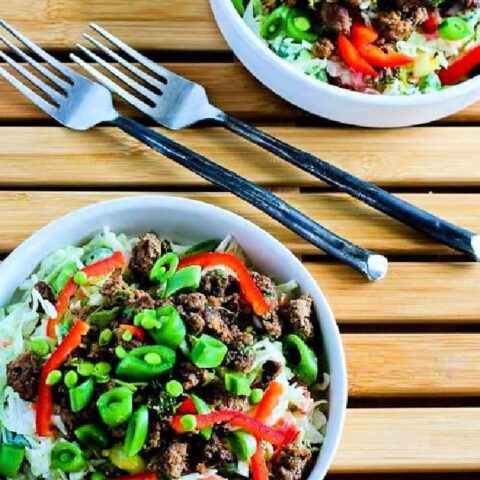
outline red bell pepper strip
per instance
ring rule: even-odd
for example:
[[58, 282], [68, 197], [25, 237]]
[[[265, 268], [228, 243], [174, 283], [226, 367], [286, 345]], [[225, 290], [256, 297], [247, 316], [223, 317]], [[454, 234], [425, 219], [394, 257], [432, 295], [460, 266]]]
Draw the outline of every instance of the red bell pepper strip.
[[284, 440], [282, 444], [277, 448], [279, 452], [284, 446], [294, 442], [298, 438], [299, 432], [295, 424], [284, 420], [285, 419], [280, 419], [273, 428], [278, 432], [279, 432], [284, 436]]
[[195, 405], [193, 401], [190, 397], [188, 397], [181, 403], [176, 412], [183, 415], [188, 414], [196, 414], [197, 412]]
[[387, 52], [380, 48], [374, 45], [370, 45], [378, 38], [378, 33], [372, 28], [357, 23], [352, 26], [352, 43], [359, 53], [370, 65], [385, 68], [389, 67], [391, 68], [405, 66], [411, 64], [414, 59], [404, 54], [391, 50]]
[[361, 57], [359, 53], [355, 47], [345, 35], [339, 34], [337, 43], [340, 56], [345, 63], [349, 68], [355, 72], [361, 73], [375, 77], [379, 75], [367, 61]]
[[141, 341], [145, 340], [145, 331], [141, 328], [137, 326], [126, 324], [120, 324], [119, 327], [124, 330], [131, 332], [134, 337]]
[[[55, 317], [49, 318], [47, 325], [47, 335], [54, 340], [56, 336], [55, 328], [61, 320], [68, 309], [69, 303], [71, 298], [75, 293], [78, 287], [73, 280], [72, 276], [67, 282], [65, 286], [59, 294], [55, 307], [57, 314]], [[120, 252], [115, 252], [108, 258], [101, 260], [82, 269], [82, 271], [86, 273], [89, 278], [108, 274], [113, 270], [117, 268], [122, 268], [126, 262], [124, 255]]]
[[444, 69], [439, 72], [439, 77], [443, 85], [452, 85], [458, 83], [478, 66], [480, 65], [480, 45], [471, 49], [461, 57]]
[[428, 12], [427, 18], [423, 24], [421, 26], [423, 31], [427, 34], [433, 34], [437, 32], [439, 24], [440, 24], [438, 14], [433, 10]]
[[69, 332], [57, 348], [48, 359], [43, 366], [40, 377], [36, 413], [36, 431], [39, 436], [51, 436], [51, 419], [53, 412], [52, 387], [45, 382], [50, 372], [59, 368], [68, 357], [72, 351], [76, 349], [81, 343], [82, 336], [88, 332], [89, 327], [84, 321], [77, 320]]
[[250, 461], [250, 465], [252, 474], [252, 480], [269, 480], [269, 473], [266, 462], [264, 450], [261, 442], [257, 442], [257, 448], [255, 452]]
[[108, 477], [107, 480], [158, 480], [158, 476], [156, 473], [152, 472], [146, 472], [142, 473], [133, 475], [129, 475], [114, 477]]
[[280, 398], [284, 391], [283, 385], [278, 382], [272, 381], [269, 386], [265, 392], [263, 397], [261, 401], [257, 407], [254, 418], [260, 422], [265, 423], [272, 412], [279, 402]]
[[251, 304], [256, 315], [263, 316], [270, 310], [270, 305], [254, 282], [248, 270], [243, 263], [235, 256], [231, 254], [210, 252], [211, 253], [201, 253], [186, 257], [180, 260], [178, 269], [193, 265], [198, 265], [203, 268], [219, 266], [224, 266], [232, 270], [236, 273], [240, 285], [241, 291], [246, 301]]
[[[234, 426], [242, 429], [260, 439], [277, 446], [283, 444], [284, 438], [281, 432], [278, 432], [255, 419], [250, 417], [243, 413], [237, 411], [227, 410], [223, 410], [201, 415], [195, 415], [196, 423], [196, 428], [200, 430], [214, 425], [220, 423], [228, 423]], [[177, 415], [173, 417], [171, 424], [174, 430], [180, 433], [184, 433], [184, 429], [180, 421], [183, 415]]]

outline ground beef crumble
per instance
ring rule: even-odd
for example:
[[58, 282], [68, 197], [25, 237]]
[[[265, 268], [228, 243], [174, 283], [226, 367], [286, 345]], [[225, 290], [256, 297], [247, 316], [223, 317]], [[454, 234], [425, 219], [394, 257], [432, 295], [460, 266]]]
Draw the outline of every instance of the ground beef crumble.
[[305, 472], [308, 468], [313, 455], [310, 450], [303, 446], [298, 444], [290, 444], [283, 448], [278, 455], [276, 455], [272, 458], [271, 465], [271, 476], [276, 480], [301, 480]]
[[36, 399], [37, 395], [39, 378], [43, 363], [42, 359], [34, 353], [28, 351], [21, 354], [7, 365], [7, 384], [13, 388], [20, 396], [23, 399], [27, 401], [32, 401]]
[[140, 281], [147, 282], [149, 281], [149, 273], [155, 262], [165, 252], [162, 246], [162, 241], [153, 233], [147, 233], [141, 236], [137, 244], [135, 244], [132, 250], [132, 256], [129, 263], [129, 269]]

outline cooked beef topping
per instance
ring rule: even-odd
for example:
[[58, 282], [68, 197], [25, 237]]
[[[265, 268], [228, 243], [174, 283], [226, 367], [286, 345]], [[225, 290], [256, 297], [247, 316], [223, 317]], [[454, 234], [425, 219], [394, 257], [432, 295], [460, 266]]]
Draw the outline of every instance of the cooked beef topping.
[[289, 301], [287, 319], [294, 333], [301, 337], [302, 339], [307, 340], [313, 338], [314, 332], [314, 327], [311, 319], [312, 311], [312, 305], [313, 301], [311, 297], [306, 295], [304, 295], [296, 299]]
[[320, 13], [320, 17], [323, 23], [330, 29], [337, 33], [341, 33], [347, 35], [349, 34], [352, 26], [352, 19], [348, 9], [336, 3], [323, 3], [321, 7]]
[[281, 450], [279, 454], [273, 457], [271, 463], [271, 473], [273, 479], [280, 480], [300, 480], [309, 466], [312, 455], [311, 451], [302, 445], [296, 444], [289, 444]]
[[269, 361], [265, 362], [262, 368], [261, 385], [260, 383], [261, 388], [266, 389], [272, 380], [274, 380], [280, 372], [281, 368], [281, 364], [272, 360], [267, 360]]
[[233, 345], [229, 350], [223, 362], [223, 366], [231, 370], [242, 372], [250, 370], [253, 364], [255, 356], [252, 350], [247, 348], [244, 345], [240, 344], [238, 345]]
[[194, 388], [203, 386], [207, 384], [212, 377], [212, 375], [210, 371], [206, 369], [202, 369], [197, 367], [189, 361], [185, 361], [176, 366], [176, 374], [179, 380], [182, 384], [185, 391], [189, 391]]
[[203, 447], [199, 460], [194, 469], [201, 472], [211, 467], [221, 467], [229, 463], [232, 463], [236, 461], [236, 457], [232, 451], [227, 447], [227, 438], [230, 431], [221, 426], [215, 426], [211, 437]]
[[173, 441], [173, 442], [162, 447], [156, 455], [151, 460], [148, 465], [149, 470], [157, 472], [161, 475], [170, 478], [179, 478], [185, 473], [189, 471], [189, 444], [185, 441]]
[[383, 38], [388, 42], [394, 42], [407, 39], [410, 36], [414, 29], [414, 25], [410, 20], [402, 18], [401, 12], [395, 11], [389, 11], [387, 12], [380, 12], [376, 21], [376, 25]]
[[162, 248], [162, 241], [153, 233], [146, 233], [140, 237], [139, 242], [132, 248], [132, 256], [129, 263], [129, 267], [132, 273], [140, 280], [147, 283], [149, 279], [149, 274], [155, 262], [164, 252]]
[[[40, 281], [35, 284], [35, 287], [34, 287], [43, 299], [49, 302], [53, 305], [55, 305], [56, 301], [55, 296], [52, 289], [51, 288], [47, 283], [43, 281]], [[42, 308], [41, 305], [40, 308]]]
[[37, 397], [38, 383], [43, 363], [42, 358], [29, 351], [21, 354], [7, 365], [7, 384], [13, 388], [20, 396], [23, 399], [27, 401], [33, 401]]
[[316, 41], [312, 48], [312, 54], [316, 57], [321, 59], [325, 58], [329, 58], [335, 52], [335, 47], [333, 43], [330, 39], [323, 37]]
[[214, 270], [206, 273], [202, 278], [199, 290], [207, 296], [211, 296], [219, 298], [223, 298], [239, 292], [239, 285], [237, 279], [231, 275], [227, 274], [222, 271]]

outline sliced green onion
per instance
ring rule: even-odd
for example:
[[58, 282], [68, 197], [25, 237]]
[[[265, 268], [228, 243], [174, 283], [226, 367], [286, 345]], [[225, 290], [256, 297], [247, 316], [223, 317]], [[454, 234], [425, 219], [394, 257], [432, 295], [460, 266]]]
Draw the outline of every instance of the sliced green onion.
[[51, 453], [51, 463], [52, 467], [68, 473], [73, 473], [81, 471], [86, 465], [86, 461], [83, 452], [78, 446], [73, 443], [68, 442], [64, 440], [61, 440], [53, 446]]
[[86, 361], [79, 364], [78, 363], [77, 369], [77, 373], [81, 376], [89, 376], [93, 374], [94, 370], [94, 364], [90, 362]]
[[301, 338], [294, 334], [289, 334], [284, 340], [283, 345], [286, 357], [288, 362], [298, 379], [306, 385], [309, 386], [316, 381], [318, 373], [318, 361], [316, 356], [312, 349], [306, 345], [306, 344]]
[[79, 412], [85, 408], [93, 397], [94, 389], [94, 381], [91, 377], [84, 382], [79, 385], [69, 389], [69, 396], [71, 409], [75, 413]]
[[102, 394], [97, 401], [97, 406], [100, 416], [105, 424], [111, 427], [114, 427], [126, 422], [131, 416], [133, 408], [133, 394], [127, 387], [116, 387]]
[[52, 283], [52, 286], [56, 293], [60, 292], [68, 281], [78, 270], [78, 268], [75, 262], [70, 262], [64, 265], [64, 266]]
[[109, 374], [112, 368], [112, 367], [108, 362], [102, 361], [97, 363], [96, 362], [94, 369], [94, 375], [105, 375]]
[[43, 357], [47, 355], [50, 351], [50, 344], [44, 339], [40, 338], [36, 338], [36, 339], [31, 340], [29, 347], [32, 352], [37, 355], [41, 357]]
[[[206, 240], [192, 246], [183, 252], [181, 255], [185, 257], [200, 253], [206, 253], [215, 251], [218, 246], [220, 242], [214, 239], [209, 239], [211, 240]], [[240, 0], [238, 1], [244, 1]]]
[[0, 445], [0, 475], [7, 477], [16, 477], [18, 474], [22, 465], [25, 455], [25, 447], [23, 446], [8, 444]]
[[237, 12], [242, 16], [245, 14], [245, 6], [243, 0], [232, 0], [233, 5]]
[[101, 331], [99, 337], [99, 345], [101, 346], [105, 346], [109, 344], [112, 338], [113, 334], [113, 332], [109, 329], [105, 329]]
[[145, 462], [141, 456], [137, 454], [129, 458], [125, 453], [123, 444], [117, 444], [110, 449], [109, 454], [109, 458], [112, 464], [120, 469], [125, 471], [131, 474], [131, 475], [140, 474], [147, 470], [147, 466]]
[[446, 40], [453, 41], [460, 40], [473, 35], [474, 31], [468, 22], [462, 18], [457, 16], [453, 16], [445, 19], [438, 28], [439, 35]]
[[158, 320], [157, 319], [158, 326], [149, 330], [149, 333], [154, 340], [158, 344], [164, 345], [173, 349], [176, 349], [184, 339], [186, 335], [186, 328], [185, 324], [174, 306], [165, 306], [159, 308], [156, 312]]
[[59, 370], [52, 370], [47, 376], [46, 380], [46, 384], [52, 386], [58, 383], [62, 378], [62, 372]]
[[141, 326], [146, 329], [153, 328], [157, 323], [157, 315], [156, 310], [150, 309], [145, 309], [135, 315], [134, 320], [134, 326]]
[[123, 359], [127, 356], [127, 352], [123, 346], [119, 345], [115, 348], [115, 354], [119, 359]]
[[198, 339], [197, 339], [193, 347], [190, 357], [192, 362], [199, 368], [215, 368], [221, 365], [228, 350], [226, 345], [215, 338], [205, 334], [204, 334]]
[[251, 391], [250, 384], [250, 379], [244, 374], [237, 372], [227, 372], [224, 377], [224, 382], [226, 390], [235, 395], [250, 395]]
[[161, 357], [158, 353], [152, 352], [148, 353], [144, 356], [144, 361], [149, 364], [152, 365], [158, 365], [162, 362], [162, 358]]
[[257, 442], [254, 436], [241, 430], [236, 430], [229, 439], [232, 450], [240, 461], [248, 461], [252, 457], [255, 452], [257, 448]]
[[64, 379], [64, 383], [67, 388], [72, 388], [77, 384], [78, 380], [78, 375], [75, 371], [71, 370], [65, 374]]
[[87, 284], [88, 280], [88, 277], [86, 273], [82, 271], [77, 271], [79, 272], [76, 272], [73, 278], [75, 284], [79, 285], [77, 286], [82, 286]]
[[249, 399], [251, 404], [255, 405], [260, 403], [262, 399], [264, 394], [263, 390], [259, 388], [254, 388], [256, 389], [253, 389], [250, 395], [250, 399]]
[[202, 270], [200, 266], [194, 265], [192, 266], [186, 267], [178, 271], [167, 281], [167, 285], [165, 293], [165, 297], [167, 298], [178, 292], [182, 290], [189, 289], [197, 290], [199, 286], [201, 279], [201, 272]]
[[167, 393], [173, 397], [177, 397], [181, 395], [183, 392], [183, 387], [181, 383], [176, 380], [171, 380], [165, 385], [165, 389]]
[[142, 404], [138, 409], [131, 417], [128, 424], [124, 446], [125, 454], [129, 457], [136, 455], [143, 447], [147, 438], [149, 421], [148, 408]]
[[[205, 414], [210, 413], [211, 409], [205, 401], [196, 395], [192, 394], [190, 396], [194, 404], [197, 413], [201, 414]], [[205, 439], [209, 440], [211, 437], [213, 431], [212, 427], [207, 427], [199, 431]]]
[[122, 335], [122, 340], [123, 340], [127, 342], [131, 341], [133, 339], [133, 335], [131, 331], [127, 330], [125, 330]]
[[196, 426], [196, 420], [195, 416], [191, 414], [186, 414], [188, 415], [184, 415], [180, 420], [180, 423], [185, 431], [188, 432], [195, 430]]
[[311, 28], [311, 24], [310, 21], [307, 17], [299, 16], [298, 17], [294, 17], [293, 22], [296, 28], [301, 31], [305, 32], [309, 30]]
[[[149, 276], [150, 280], [154, 281], [158, 281], [159, 283], [164, 282], [172, 278], [176, 271], [178, 267], [179, 261], [178, 255], [172, 252], [168, 252], [157, 260], [154, 265], [150, 271]], [[164, 267], [168, 265], [168, 268]]]
[[266, 17], [262, 21], [260, 28], [260, 33], [261, 37], [267, 40], [270, 40], [274, 38], [281, 32], [284, 30], [286, 24], [286, 20], [291, 10], [287, 5], [281, 5], [275, 9]]
[[75, 429], [74, 433], [76, 437], [82, 445], [89, 447], [101, 448], [102, 449], [107, 448], [109, 444], [109, 439], [107, 434], [105, 430], [100, 426], [96, 424], [85, 424]]

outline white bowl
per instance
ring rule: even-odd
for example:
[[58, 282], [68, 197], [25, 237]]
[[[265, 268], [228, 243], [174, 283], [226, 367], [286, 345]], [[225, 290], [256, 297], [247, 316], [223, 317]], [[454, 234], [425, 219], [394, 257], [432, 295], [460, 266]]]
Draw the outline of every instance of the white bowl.
[[235, 54], [250, 72], [267, 87], [289, 102], [311, 113], [336, 121], [348, 124], [367, 127], [401, 127], [430, 122], [455, 113], [480, 99], [480, 76], [471, 79], [442, 91], [423, 95], [401, 96], [370, 95], [344, 89], [321, 82], [300, 72], [272, 52], [250, 29], [236, 11], [231, 0], [210, 0], [211, 5], [218, 25], [227, 42]]
[[347, 387], [345, 360], [338, 328], [327, 301], [311, 275], [296, 257], [272, 236], [250, 222], [237, 215], [209, 204], [177, 197], [157, 196], [139, 196], [98, 203], [79, 210], [60, 218], [37, 232], [19, 246], [0, 266], [0, 305], [6, 304], [18, 285], [24, 281], [47, 254], [61, 247], [71, 244], [77, 244], [93, 236], [107, 226], [114, 231], [135, 234], [147, 231], [156, 231], [176, 241], [189, 243], [210, 238], [221, 238], [231, 234], [237, 239], [255, 266], [281, 281], [297, 280], [302, 290], [313, 297], [323, 345], [319, 345], [318, 352], [324, 352], [331, 377], [329, 417], [325, 441], [311, 477], [316, 480], [323, 479], [331, 463], [340, 438], [346, 409]]

